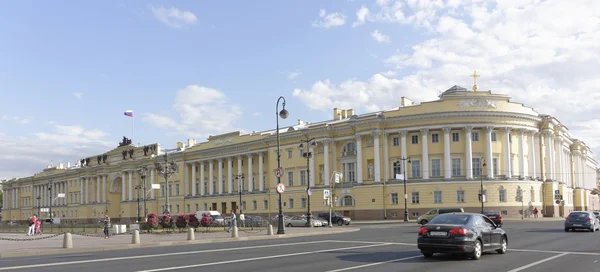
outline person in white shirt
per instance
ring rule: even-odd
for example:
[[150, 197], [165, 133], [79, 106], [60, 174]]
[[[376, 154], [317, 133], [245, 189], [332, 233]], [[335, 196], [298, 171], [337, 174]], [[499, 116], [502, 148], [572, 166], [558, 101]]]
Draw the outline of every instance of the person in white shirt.
[[234, 211], [232, 209], [231, 212], [231, 218], [230, 225], [228, 231], [229, 233], [233, 227], [237, 225], [236, 215]]
[[33, 215], [29, 220], [28, 236], [31, 236], [35, 234], [36, 223], [37, 219], [36, 215]]
[[245, 227], [245, 217], [243, 213], [240, 213], [239, 220], [240, 218], [240, 225], [241, 227]]

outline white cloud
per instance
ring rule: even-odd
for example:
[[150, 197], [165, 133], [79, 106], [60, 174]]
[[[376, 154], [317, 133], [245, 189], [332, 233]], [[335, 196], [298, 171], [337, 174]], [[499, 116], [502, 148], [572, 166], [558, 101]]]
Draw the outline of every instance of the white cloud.
[[225, 94], [219, 90], [195, 85], [191, 85], [177, 91], [172, 109], [177, 113], [178, 117], [177, 119], [170, 117], [165, 113], [158, 114], [154, 113], [148, 113], [144, 115], [144, 120], [158, 127], [171, 130], [171, 134], [183, 135], [197, 138], [208, 137], [208, 136], [232, 131], [236, 130], [236, 122], [241, 118], [243, 111], [240, 106], [230, 102]]
[[319, 13], [320, 21], [314, 21], [312, 25], [314, 26], [312, 27], [328, 28], [337, 27], [344, 25], [346, 22], [346, 16], [343, 14], [336, 12], [327, 14], [325, 9], [321, 9]]
[[367, 7], [363, 6], [361, 6], [361, 8], [356, 12], [357, 20], [353, 23], [352, 27], [356, 27], [364, 24], [366, 19], [369, 14], [369, 10]]
[[289, 72], [288, 75], [288, 79], [291, 79], [292, 80], [296, 78], [301, 75], [301, 72], [295, 71], [297, 72]]
[[58, 124], [53, 126], [54, 131], [50, 132], [37, 132], [30, 136], [25, 136], [15, 137], [4, 134], [0, 136], [0, 148], [3, 152], [0, 153], [0, 172], [8, 178], [29, 176], [40, 172], [49, 165], [53, 161], [55, 165], [68, 162], [75, 163], [80, 159], [97, 154], [101, 154], [112, 148], [117, 146], [117, 141], [112, 142], [107, 139], [108, 134], [98, 129], [87, 129], [81, 126], [63, 125]]
[[379, 43], [390, 43], [391, 41], [390, 37], [386, 35], [381, 33], [377, 30], [373, 31], [371, 34], [372, 38]]
[[382, 76], [389, 77], [394, 77], [396, 76], [396, 72], [394, 71], [389, 70], [380, 74], [384, 75]]
[[161, 22], [171, 27], [176, 28], [181, 28], [186, 25], [190, 25], [194, 24], [197, 20], [197, 18], [195, 14], [189, 11], [183, 11], [173, 7], [169, 8], [166, 8], [162, 6], [158, 7], [150, 6], [151, 9], [155, 18]]
[[76, 92], [72, 94], [79, 100], [81, 100], [83, 96], [83, 93], [81, 92]]
[[[403, 77], [393, 78], [392, 73], [376, 74], [366, 81], [350, 79], [337, 84], [324, 80], [316, 82], [310, 89], [296, 89], [293, 93], [312, 109], [328, 112], [334, 107], [354, 108], [360, 112], [373, 111], [398, 106], [400, 102], [399, 97], [405, 96], [418, 101], [436, 100], [439, 91], [443, 91], [456, 84], [469, 88], [474, 84], [470, 75], [475, 70], [482, 75], [478, 80], [478, 89], [511, 95], [513, 101], [523, 103], [534, 108], [541, 113], [553, 115], [570, 129], [570, 133], [595, 148], [595, 153], [600, 154], [600, 144], [592, 142], [600, 137], [596, 129], [600, 124], [600, 118], [597, 114], [600, 103], [600, 92], [596, 91], [600, 83], [595, 71], [600, 70], [600, 15], [600, 1], [591, 0], [567, 1], [556, 0], [538, 1], [501, 1], [497, 3], [490, 1], [379, 1], [376, 11], [370, 12], [365, 21], [407, 24], [430, 32], [426, 39], [413, 44], [410, 50], [404, 49], [404, 44], [397, 44], [398, 51], [384, 60], [384, 64], [402, 72]], [[555, 14], [577, 14], [577, 16], [556, 17]]]
[[4, 115], [1, 118], [1, 120], [6, 121], [12, 121], [18, 124], [29, 124], [31, 121], [31, 119], [27, 117], [16, 116]]

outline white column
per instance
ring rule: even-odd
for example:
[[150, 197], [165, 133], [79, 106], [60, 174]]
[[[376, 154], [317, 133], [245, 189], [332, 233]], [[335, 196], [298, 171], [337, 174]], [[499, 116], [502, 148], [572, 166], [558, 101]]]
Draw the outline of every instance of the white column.
[[[197, 164], [196, 162], [192, 162], [191, 165], [191, 176], [192, 196], [196, 196], [197, 194], [197, 189], [196, 183], [197, 185], [196, 172], [197, 171], [196, 164]], [[186, 165], [186, 172], [187, 174], [187, 169], [188, 167]]]
[[218, 172], [217, 170], [218, 176], [217, 180], [218, 184], [218, 192], [219, 194], [223, 194], [224, 189], [223, 186], [223, 158], [219, 158], [218, 161]]
[[183, 180], [184, 188], [184, 196], [187, 196], [189, 192], [189, 185], [191, 182], [192, 190], [192, 196], [194, 196], [194, 186], [195, 178], [194, 180], [195, 173], [193, 172], [194, 168], [193, 165], [194, 163], [192, 161], [192, 179], [190, 182], [190, 177], [189, 172], [190, 168], [188, 164], [189, 163], [183, 162], [183, 168], [184, 176]]
[[519, 179], [521, 180], [525, 179], [525, 150], [524, 145], [525, 139], [524, 130], [520, 129], [518, 130], [517, 131], [519, 140], [518, 144], [519, 152]]
[[[465, 149], [465, 160], [466, 176], [467, 180], [471, 180], [474, 178], [473, 171], [472, 147], [472, 132], [473, 126], [466, 126], [465, 128], [464, 126], [465, 136], [465, 140], [466, 144]], [[481, 168], [480, 171], [482, 170]]]
[[[96, 198], [96, 202], [101, 203], [101, 176], [96, 176], [95, 182]], [[138, 174], [140, 173], [138, 172], [137, 172]]]
[[200, 162], [200, 179], [199, 177], [200, 183], [200, 195], [202, 195], [202, 196], [206, 194], [205, 187], [204, 185], [206, 181], [205, 174], [205, 161], [201, 161], [203, 162]]
[[[84, 204], [84, 178], [79, 178], [80, 196], [79, 194], [80, 201], [79, 199], [79, 204]], [[123, 187], [124, 189], [124, 173], [123, 175]], [[124, 194], [123, 196], [123, 202], [125, 199]], [[123, 189], [123, 194], [125, 192]]]
[[363, 183], [362, 166], [362, 135], [355, 135], [356, 143], [356, 152], [357, 150], [356, 158], [357, 162], [356, 171], [356, 177], [358, 185]]
[[421, 134], [422, 142], [422, 179], [425, 180], [429, 180], [430, 175], [429, 174], [429, 168], [428, 147], [428, 133], [429, 129], [425, 128], [424, 128], [420, 130]]
[[536, 162], [538, 159], [537, 155], [536, 157], [535, 146], [535, 131], [529, 131], [528, 134], [528, 169], [529, 177], [534, 179], [537, 175], [536, 174]]
[[383, 141], [383, 150], [384, 156], [383, 154], [384, 164], [384, 182], [388, 182], [390, 178], [389, 157], [389, 151], [388, 147], [389, 137], [389, 133], [385, 132], [384, 134]]
[[[253, 177], [253, 164], [252, 162], [253, 154], [247, 154], [248, 164], [247, 162], [248, 169], [247, 178], [246, 178], [248, 185], [248, 191], [251, 192], [252, 192], [254, 188]], [[245, 206], [244, 209], [246, 208]]]
[[[3, 196], [4, 196], [6, 197], [3, 197], [2, 206], [3, 207], [7, 207], [7, 204], [6, 204], [8, 197], [7, 191], [5, 188], [3, 191]], [[34, 200], [35, 198], [35, 193], [34, 195]]]
[[212, 159], [210, 160], [209, 161], [209, 175], [208, 180], [209, 190], [209, 194], [212, 195], [214, 194], [214, 182], [213, 184], [214, 178], [213, 169], [214, 163]]
[[511, 151], [510, 144], [511, 146], [510, 137], [511, 128], [507, 127], [505, 127], [504, 129], [503, 127], [504, 135], [503, 143], [504, 163], [504, 174], [506, 179], [511, 179], [512, 177], [511, 164]]
[[374, 131], [372, 134], [374, 146], [374, 182], [379, 183], [381, 182], [381, 166], [380, 145], [380, 138], [381, 132], [379, 131]]
[[315, 174], [316, 173], [315, 169], [315, 165], [314, 163], [316, 154], [312, 145], [309, 145], [309, 151], [312, 155], [309, 159], [309, 163], [310, 171], [309, 176], [310, 174], [310, 182], [309, 186], [312, 187], [314, 187], [316, 183]]
[[60, 184], [60, 193], [64, 193], [65, 195], [65, 197], [64, 198], [60, 198], [59, 201], [60, 201], [60, 205], [65, 205], [65, 201], [67, 197], [67, 195], [65, 191], [65, 181], [61, 181]]
[[261, 192], [265, 191], [265, 184], [263, 183], [264, 177], [264, 164], [263, 162], [264, 158], [264, 154], [262, 151], [258, 153], [259, 167], [259, 171], [258, 178], [259, 188]]
[[106, 196], [107, 186], [106, 184], [107, 180], [107, 175], [103, 175], [102, 190], [102, 201], [103, 203], [107, 203], [107, 194]]
[[[236, 190], [242, 190], [243, 192], [243, 188], [240, 187], [243, 186], [243, 182], [242, 183], [241, 175], [243, 174], [242, 167], [242, 156], [240, 155], [238, 155], [237, 160], [237, 168], [238, 172], [237, 181], [237, 185]], [[241, 183], [242, 185], [240, 185]]]
[[486, 165], [487, 177], [491, 179], [494, 178], [493, 166], [492, 147], [492, 137], [493, 127], [489, 126], [485, 127], [486, 139]]
[[[403, 130], [405, 131], [400, 131], [401, 141], [400, 139], [401, 149], [401, 156], [404, 160], [405, 159], [407, 158], [406, 141], [408, 131], [407, 131]], [[407, 173], [409, 172], [407, 171], [406, 171]], [[404, 167], [403, 165], [402, 167]], [[394, 176], [393, 178], [395, 178]]]
[[545, 159], [546, 165], [545, 174], [545, 181], [549, 181], [553, 180], [552, 159], [552, 148], [553, 142], [551, 136], [551, 132], [545, 130], [544, 135], [544, 142], [546, 149]]
[[584, 185], [584, 178], [585, 180], [584, 173], [584, 164], [585, 158], [583, 154], [583, 153], [580, 152], [579, 157], [579, 183], [578, 187], [582, 188]]
[[19, 197], [18, 188], [14, 188], [15, 194], [15, 208], [17, 208], [18, 210], [19, 206]]
[[450, 134], [451, 128], [447, 127], [443, 128], [444, 136], [444, 178], [447, 180], [451, 180], [452, 176], [451, 152], [450, 149]]
[[[129, 195], [128, 200], [131, 201], [133, 200], [133, 187], [132, 178], [133, 174], [132, 171], [128, 171], [129, 178], [128, 179], [128, 193]], [[167, 190], [168, 193], [168, 188], [166, 188]]]
[[332, 166], [333, 171], [337, 171], [337, 159], [338, 155], [337, 150], [337, 145], [334, 139], [332, 139], [331, 142], [333, 144], [332, 147], [332, 155], [333, 168]]
[[534, 138], [535, 160], [535, 170], [535, 175], [538, 179], [539, 180], [543, 181], [542, 164], [543, 160], [541, 150], [541, 145], [540, 140], [541, 140], [540, 136], [540, 132], [534, 132]]
[[228, 157], [227, 160], [227, 168], [228, 174], [227, 178], [228, 184], [228, 192], [229, 194], [233, 193], [234, 182], [233, 181], [232, 157]]
[[330, 161], [329, 154], [329, 145], [331, 141], [330, 139], [326, 139], [323, 141], [324, 149], [324, 186], [329, 188], [330, 184], [330, 170], [329, 159]]
[[554, 142], [554, 146], [553, 151], [555, 156], [555, 160], [556, 160], [554, 164], [555, 168], [555, 179], [559, 181], [560, 182], [564, 183], [563, 175], [562, 160], [562, 150], [561, 146], [562, 146], [561, 142], [562, 142], [560, 138], [556, 137]]
[[[154, 167], [151, 167], [150, 170], [150, 183], [152, 187], [152, 184], [155, 184], [155, 171]], [[155, 199], [155, 191], [153, 188], [150, 192], [150, 195], [151, 199]]]

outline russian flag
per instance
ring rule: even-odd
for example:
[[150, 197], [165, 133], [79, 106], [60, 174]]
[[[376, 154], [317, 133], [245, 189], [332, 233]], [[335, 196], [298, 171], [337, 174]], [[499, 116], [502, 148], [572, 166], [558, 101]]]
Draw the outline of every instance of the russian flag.
[[126, 110], [124, 113], [125, 116], [133, 117], [133, 110]]

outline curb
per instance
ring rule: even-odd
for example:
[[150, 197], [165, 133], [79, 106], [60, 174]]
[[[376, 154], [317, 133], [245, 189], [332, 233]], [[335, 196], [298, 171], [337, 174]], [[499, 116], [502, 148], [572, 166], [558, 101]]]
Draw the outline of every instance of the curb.
[[169, 246], [175, 246], [201, 244], [216, 243], [222, 243], [244, 241], [269, 240], [311, 236], [317, 236], [331, 234], [339, 234], [355, 232], [360, 230], [360, 228], [349, 228], [341, 231], [327, 232], [307, 233], [274, 235], [270, 236], [267, 235], [250, 237], [227, 238], [213, 239], [205, 239], [189, 241], [188, 240], [178, 241], [169, 241], [144, 244], [130, 244], [91, 248], [71, 248], [67, 249], [59, 248], [36, 251], [31, 250], [19, 252], [10, 252], [0, 253], [0, 258], [20, 257], [24, 257], [48, 255], [76, 253], [109, 251], [129, 249], [158, 247]]

